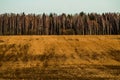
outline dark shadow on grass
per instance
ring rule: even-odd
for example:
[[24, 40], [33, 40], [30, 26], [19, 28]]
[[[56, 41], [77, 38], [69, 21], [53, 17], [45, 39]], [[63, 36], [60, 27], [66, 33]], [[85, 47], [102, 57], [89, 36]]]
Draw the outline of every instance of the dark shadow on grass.
[[108, 52], [112, 59], [113, 59], [120, 62], [120, 50], [111, 49], [111, 50], [108, 51]]

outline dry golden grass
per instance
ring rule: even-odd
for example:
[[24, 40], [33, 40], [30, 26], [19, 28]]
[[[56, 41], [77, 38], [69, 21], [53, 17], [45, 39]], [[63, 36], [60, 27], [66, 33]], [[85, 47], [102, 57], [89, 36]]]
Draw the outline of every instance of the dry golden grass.
[[[113, 80], [115, 79], [119, 80], [120, 76], [120, 36], [113, 35], [111, 36], [99, 36], [93, 35], [95, 36], [91, 36], [85, 35], [87, 36], [0, 36], [0, 70], [1, 70], [0, 74], [0, 78], [3, 79], [10, 79], [8, 78], [15, 79], [29, 79], [29, 76], [31, 76], [30, 80], [31, 79], [45, 79], [45, 80], [49, 78], [64, 79], [71, 78], [76, 79], [80, 79], [85, 80], [83, 79], [92, 80], [98, 80], [109, 79]], [[26, 72], [25, 72], [26, 70], [29, 74], [28, 76]]]

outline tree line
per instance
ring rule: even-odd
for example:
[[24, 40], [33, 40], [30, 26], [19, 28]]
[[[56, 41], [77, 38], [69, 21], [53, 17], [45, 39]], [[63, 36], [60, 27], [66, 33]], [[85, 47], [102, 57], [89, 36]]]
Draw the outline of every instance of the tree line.
[[17, 14], [12, 13], [10, 14], [6, 13], [4, 14], [0, 14], [0, 35], [119, 35], [120, 33], [120, 14], [118, 13], [105, 13], [101, 14], [93, 13], [89, 13], [87, 14], [83, 12], [80, 12], [82, 13], [72, 15], [70, 14], [65, 14], [65, 13], [58, 15], [54, 13], [54, 14], [52, 13], [48, 15], [44, 13], [39, 15], [32, 14], [28, 14], [26, 15], [25, 13]]

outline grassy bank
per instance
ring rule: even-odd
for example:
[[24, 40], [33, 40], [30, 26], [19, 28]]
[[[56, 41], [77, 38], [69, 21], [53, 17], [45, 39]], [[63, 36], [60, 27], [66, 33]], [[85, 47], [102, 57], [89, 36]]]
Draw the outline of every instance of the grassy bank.
[[74, 79], [91, 80], [116, 79], [120, 78], [120, 36], [112, 35], [114, 36], [109, 36], [105, 35], [107, 36], [0, 36], [0, 78], [3, 79], [48, 79], [69, 79], [67, 78]]

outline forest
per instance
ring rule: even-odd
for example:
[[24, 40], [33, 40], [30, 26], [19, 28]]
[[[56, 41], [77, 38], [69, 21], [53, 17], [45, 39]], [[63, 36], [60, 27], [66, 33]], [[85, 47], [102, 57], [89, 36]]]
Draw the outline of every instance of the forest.
[[20, 14], [9, 13], [1, 14], [0, 15], [0, 35], [119, 35], [120, 33], [120, 13], [105, 13], [101, 14], [93, 13], [89, 13], [87, 14], [83, 12], [81, 12], [78, 14], [67, 14], [63, 13], [58, 15], [54, 13], [49, 14], [49, 15], [44, 13], [42, 14], [37, 14], [39, 15], [33, 14], [25, 14], [24, 12]]

